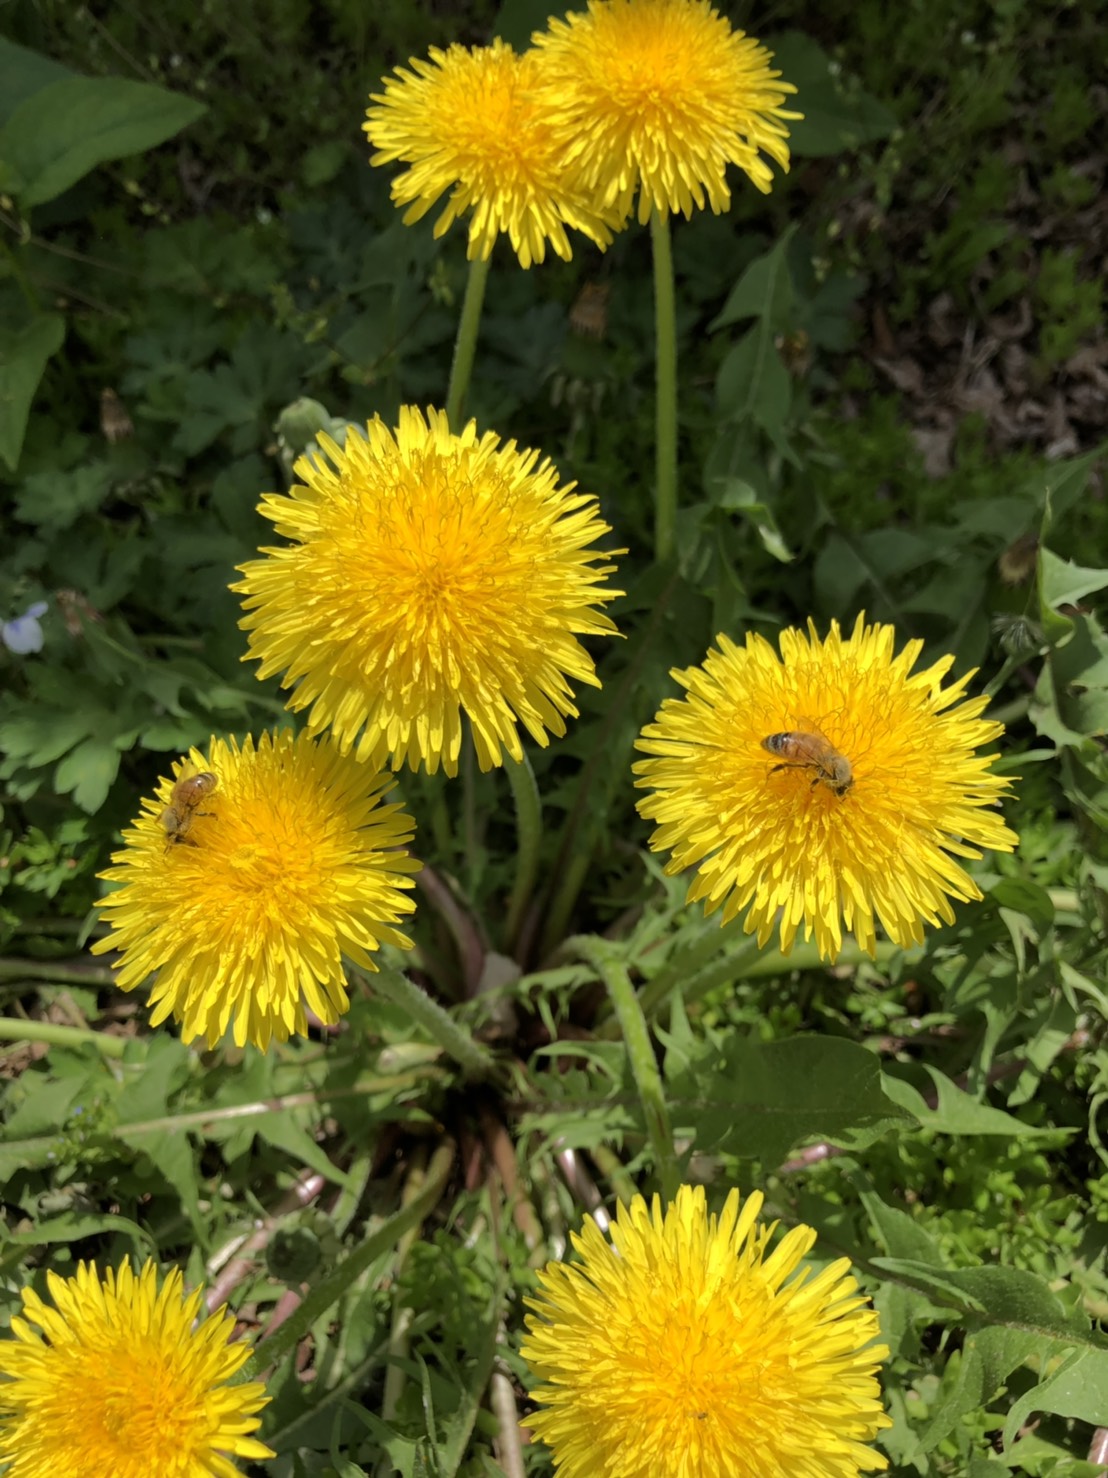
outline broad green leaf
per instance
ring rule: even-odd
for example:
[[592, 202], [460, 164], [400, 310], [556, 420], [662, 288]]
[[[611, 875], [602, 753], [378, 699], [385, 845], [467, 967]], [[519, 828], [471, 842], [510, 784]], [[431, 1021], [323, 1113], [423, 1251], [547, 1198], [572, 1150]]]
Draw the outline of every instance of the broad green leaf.
[[129, 1056], [122, 1090], [117, 1101], [117, 1121], [120, 1128], [164, 1117], [169, 1113], [169, 1100], [189, 1079], [192, 1069], [192, 1057], [190, 1051], [179, 1039], [159, 1032], [147, 1040], [129, 1044]]
[[[90, 1095], [90, 1077], [69, 1076], [46, 1081], [34, 1081], [34, 1090], [8, 1114], [4, 1127], [4, 1139], [6, 1143], [42, 1134], [60, 1135], [74, 1107], [82, 1099], [87, 1101]], [[88, 1059], [88, 1074], [102, 1076], [103, 1068], [98, 1055], [90, 1047]]]
[[780, 330], [789, 327], [795, 300], [795, 294], [787, 263], [787, 246], [795, 228], [790, 228], [769, 252], [751, 262], [731, 291], [723, 308], [709, 326], [709, 333], [747, 318], [767, 319], [773, 328]]
[[1039, 1130], [992, 1106], [978, 1102], [935, 1068], [924, 1065], [936, 1086], [938, 1103], [931, 1108], [920, 1093], [909, 1083], [888, 1073], [884, 1074], [884, 1087], [889, 1098], [916, 1117], [924, 1127], [944, 1133], [959, 1135], [997, 1135], [1024, 1138], [1055, 1131]]
[[938, 1268], [944, 1264], [937, 1244], [922, 1224], [898, 1208], [887, 1205], [875, 1192], [863, 1192], [861, 1199], [877, 1232], [885, 1244], [891, 1257], [922, 1261]]
[[1063, 1366], [1017, 1400], [1010, 1409], [1004, 1428], [1004, 1441], [1006, 1446], [1011, 1442], [1033, 1412], [1045, 1412], [1086, 1422], [1093, 1426], [1108, 1426], [1108, 1348], [1075, 1350]]
[[0, 131], [0, 159], [16, 174], [19, 183], [12, 187], [24, 209], [52, 200], [101, 163], [139, 153], [160, 144], [200, 117], [206, 110], [205, 105], [156, 86], [115, 78], [70, 77], [42, 87], [18, 106]]
[[786, 107], [804, 114], [802, 119], [789, 122], [789, 148], [796, 157], [820, 157], [838, 154], [890, 136], [898, 126], [895, 116], [874, 98], [857, 87], [848, 87], [833, 73], [829, 57], [813, 40], [798, 32], [791, 31], [768, 40], [774, 68], [782, 73], [782, 79], [797, 87], [797, 96], [786, 99]]
[[730, 1040], [712, 1073], [704, 1062], [694, 1065], [687, 1082], [671, 1082], [673, 1095], [682, 1100], [684, 1117], [695, 1126], [697, 1149], [711, 1149], [777, 1165], [802, 1142], [817, 1138], [841, 1145], [862, 1148], [905, 1120], [905, 1115], [882, 1091], [878, 1059], [872, 1052], [846, 1040], [803, 1036], [769, 1043]]
[[988, 896], [999, 906], [1026, 915], [1040, 931], [1050, 926], [1054, 920], [1054, 906], [1047, 890], [1026, 879], [1003, 878], [988, 890]]
[[[1032, 712], [1039, 731], [1055, 738], [1060, 745], [1072, 745], [1100, 737], [1108, 731], [1108, 635], [1102, 630], [1095, 614], [1080, 612], [1065, 616], [1048, 610], [1044, 605], [1044, 627], [1052, 642], [1047, 661], [1039, 677]], [[1104, 584], [1108, 584], [1107, 572], [1087, 572], [1101, 575]]]
[[0, 37], [0, 126], [4, 123], [22, 102], [49, 84], [77, 76], [70, 69], [42, 54]]
[[1079, 690], [1108, 689], [1108, 638], [1094, 613], [1080, 613], [1068, 618], [1072, 627], [1071, 638], [1050, 652], [1050, 665], [1055, 682], [1059, 687]]
[[1053, 1337], [1095, 1347], [1097, 1342], [1086, 1316], [1068, 1309], [1062, 1299], [1037, 1275], [1025, 1269], [996, 1265], [955, 1270], [944, 1275], [951, 1284], [960, 1288], [976, 1302], [986, 1323], [1009, 1326], [1021, 1332], [1031, 1330], [1046, 1338]]
[[169, 1184], [180, 1199], [182, 1209], [193, 1228], [198, 1244], [204, 1241], [205, 1218], [201, 1214], [197, 1162], [198, 1156], [188, 1135], [172, 1128], [154, 1133], [131, 1137], [126, 1129], [120, 1127], [116, 1136], [132, 1148]]
[[7, 1140], [0, 1143], [0, 1178], [7, 1182], [18, 1172], [24, 1170], [40, 1170], [58, 1163], [62, 1140], [58, 1134], [45, 1135]]
[[902, 607], [900, 593], [904, 588], [895, 578], [941, 557], [943, 546], [935, 535], [898, 528], [886, 528], [848, 537], [838, 530], [829, 533], [823, 541], [815, 566], [815, 578], [822, 604], [831, 609], [849, 609], [857, 603], [860, 592], [870, 585], [888, 603], [890, 615], [899, 615]]
[[716, 386], [717, 400], [721, 414], [729, 420], [754, 419], [775, 442], [783, 435], [792, 400], [791, 380], [770, 337], [755, 327], [732, 346], [721, 363]]
[[31, 403], [49, 358], [61, 347], [65, 334], [65, 325], [62, 316], [43, 313], [18, 330], [0, 334], [0, 457], [13, 472], [19, 461]]
[[909, 1285], [949, 1303], [968, 1322], [984, 1330], [988, 1325], [1032, 1336], [1040, 1340], [1052, 1339], [1093, 1349], [1098, 1348], [1098, 1336], [1093, 1336], [1088, 1319], [1067, 1309], [1060, 1298], [1037, 1275], [1022, 1269], [997, 1265], [960, 1269], [937, 1268], [917, 1260], [876, 1257], [873, 1264]]

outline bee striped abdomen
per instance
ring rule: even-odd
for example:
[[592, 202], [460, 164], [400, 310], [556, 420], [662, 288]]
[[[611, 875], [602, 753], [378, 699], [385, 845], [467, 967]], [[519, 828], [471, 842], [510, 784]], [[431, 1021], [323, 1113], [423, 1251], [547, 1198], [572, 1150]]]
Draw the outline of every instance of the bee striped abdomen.
[[841, 799], [854, 784], [852, 765], [820, 732], [782, 731], [768, 736], [761, 741], [762, 747], [770, 753], [780, 757], [781, 763], [773, 767], [770, 773], [791, 768], [814, 770], [813, 786], [822, 783]]

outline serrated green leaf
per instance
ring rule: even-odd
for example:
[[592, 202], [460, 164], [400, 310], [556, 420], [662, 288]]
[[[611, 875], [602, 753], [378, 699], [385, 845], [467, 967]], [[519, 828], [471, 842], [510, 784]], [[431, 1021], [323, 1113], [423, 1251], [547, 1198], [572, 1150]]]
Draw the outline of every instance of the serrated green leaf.
[[207, 110], [204, 104], [152, 85], [115, 78], [70, 77], [47, 84], [27, 98], [15, 109], [0, 132], [0, 157], [16, 171], [22, 183], [16, 193], [24, 210], [52, 200], [99, 164], [145, 151], [163, 142], [200, 117]]
[[1092, 1334], [1087, 1317], [1069, 1310], [1040, 1277], [1023, 1269], [998, 1265], [961, 1269], [938, 1269], [917, 1260], [877, 1257], [874, 1264], [921, 1291], [938, 1296], [971, 1323], [984, 1328], [991, 1326], [1040, 1339], [1050, 1339], [1087, 1348], [1098, 1348], [1099, 1337]]
[[711, 1075], [703, 1063], [695, 1065], [687, 1082], [675, 1081], [670, 1087], [685, 1103], [685, 1115], [695, 1126], [698, 1150], [713, 1149], [778, 1165], [798, 1144], [815, 1137], [858, 1148], [873, 1142], [907, 1117], [882, 1091], [878, 1058], [867, 1049], [844, 1040], [801, 1036], [768, 1044], [729, 1039]]
[[1108, 1426], [1108, 1349], [1083, 1349], [1074, 1351], [1060, 1368], [1014, 1402], [1008, 1414], [1003, 1431], [1003, 1439], [1006, 1446], [1011, 1443], [1032, 1413], [1043, 1412], [1083, 1421], [1092, 1426]]
[[43, 314], [33, 319], [21, 329], [0, 335], [0, 457], [13, 472], [18, 464], [32, 401], [48, 360], [61, 347], [65, 334], [64, 318], [55, 314]]
[[46, 765], [58, 759], [89, 734], [91, 718], [88, 710], [63, 712], [39, 704], [37, 711], [29, 709], [17, 712], [7, 719], [0, 719], [0, 748], [13, 759], [32, 766]]
[[110, 1232], [120, 1233], [132, 1241], [139, 1255], [156, 1254], [156, 1243], [148, 1231], [129, 1218], [113, 1213], [74, 1212], [47, 1218], [37, 1223], [28, 1231], [11, 1233], [11, 1241], [29, 1246], [48, 1245], [64, 1245], [94, 1237], [101, 1237]]
[[72, 793], [75, 802], [89, 814], [94, 814], [101, 808], [118, 773], [122, 749], [130, 747], [138, 731], [130, 731], [125, 735], [120, 735], [115, 742], [107, 742], [100, 738], [87, 738], [61, 760], [54, 773], [54, 787], [58, 794]]
[[1040, 550], [1040, 590], [1043, 603], [1053, 611], [1062, 604], [1074, 604], [1086, 595], [1105, 588], [1108, 584], [1108, 569], [1079, 566], [1068, 560], [1064, 560], [1044, 548]]
[[69, 527], [84, 514], [98, 509], [112, 489], [113, 471], [105, 464], [96, 462], [81, 465], [68, 471], [52, 470], [34, 474], [24, 481], [16, 499], [16, 512], [21, 521], [48, 532], [55, 532]]
[[998, 1109], [978, 1101], [933, 1067], [925, 1064], [925, 1068], [935, 1084], [938, 1102], [934, 1108], [930, 1107], [922, 1095], [910, 1083], [889, 1073], [885, 1074], [884, 1085], [888, 1098], [917, 1118], [925, 1128], [956, 1135], [999, 1135], [1008, 1137], [1025, 1138], [1057, 1131], [1035, 1128]]

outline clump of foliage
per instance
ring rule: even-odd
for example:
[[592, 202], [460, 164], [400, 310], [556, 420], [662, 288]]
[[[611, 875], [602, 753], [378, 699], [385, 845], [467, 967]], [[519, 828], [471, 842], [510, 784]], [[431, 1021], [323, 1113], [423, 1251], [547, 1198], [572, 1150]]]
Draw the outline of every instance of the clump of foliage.
[[[1105, 988], [1108, 648], [1099, 605], [1108, 571], [1085, 563], [1105, 528], [1093, 444], [1050, 459], [1021, 446], [998, 455], [979, 421], [960, 423], [948, 472], [929, 476], [903, 406], [860, 346], [878, 293], [899, 328], [947, 291], [967, 315], [1032, 303], [1037, 373], [1050, 377], [1099, 331], [1103, 290], [1072, 243], [1038, 251], [1013, 225], [993, 142], [1013, 126], [1054, 211], [1090, 205], [1080, 158], [1088, 125], [1089, 22], [1077, 6], [1050, 20], [1028, 5], [855, 6], [843, 36], [799, 6], [774, 50], [803, 107], [789, 185], [676, 229], [682, 480], [675, 560], [651, 560], [654, 411], [650, 258], [641, 232], [526, 273], [497, 253], [467, 408], [480, 425], [544, 450], [600, 502], [625, 557], [614, 618], [628, 640], [594, 650], [601, 680], [565, 740], [530, 754], [544, 816], [535, 883], [508, 929], [519, 858], [509, 782], [464, 756], [460, 781], [404, 773], [400, 786], [432, 875], [415, 918], [416, 982], [474, 1055], [459, 1062], [433, 1013], [423, 1017], [355, 971], [343, 1026], [275, 1047], [195, 1050], [147, 1019], [92, 955], [102, 871], [140, 804], [189, 748], [291, 722], [281, 691], [245, 668], [233, 571], [273, 537], [256, 509], [317, 434], [443, 400], [468, 267], [459, 237], [401, 223], [354, 135], [365, 95], [386, 68], [432, 45], [488, 39], [492, 10], [332, 4], [308, 49], [309, 7], [282, 0], [267, 32], [208, 5], [67, 27], [47, 6], [0, 48], [0, 78], [23, 77], [0, 116], [1, 218], [13, 267], [0, 285], [3, 497], [0, 620], [32, 622], [0, 647], [0, 980], [3, 984], [6, 1301], [85, 1260], [153, 1255], [227, 1295], [273, 1369], [263, 1432], [277, 1473], [489, 1470], [527, 1409], [521, 1302], [588, 1213], [659, 1185], [656, 1139], [608, 981], [619, 972], [637, 987], [685, 1180], [765, 1192], [770, 1218], [816, 1228], [821, 1257], [848, 1256], [881, 1317], [891, 1472], [978, 1477], [986, 1466], [1077, 1478], [1107, 1416], [1108, 1352], [1095, 1326], [1108, 1312]], [[630, 777], [634, 737], [715, 638], [864, 612], [977, 676], [1007, 732], [997, 771], [1019, 779], [1005, 813], [1021, 847], [972, 865], [983, 898], [913, 948], [846, 949], [832, 970], [803, 942], [787, 958], [694, 907], [648, 848]], [[903, 248], [952, 172], [966, 184], [918, 254]], [[1049, 41], [1063, 50], [1036, 93], [1017, 57]], [[888, 230], [841, 229], [861, 196]], [[574, 329], [574, 308], [601, 301], [599, 338]], [[519, 42], [532, 26], [506, 6], [500, 28]], [[46, 120], [57, 130], [53, 155], [37, 151]], [[912, 126], [936, 96], [931, 130]]]

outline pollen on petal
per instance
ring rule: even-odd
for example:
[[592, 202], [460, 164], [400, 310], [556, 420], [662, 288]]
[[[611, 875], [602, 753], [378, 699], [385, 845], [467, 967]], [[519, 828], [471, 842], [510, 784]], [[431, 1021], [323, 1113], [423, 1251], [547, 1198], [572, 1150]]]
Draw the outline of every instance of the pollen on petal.
[[101, 1275], [91, 1264], [80, 1263], [72, 1279], [47, 1274], [50, 1303], [29, 1288], [22, 1291], [23, 1312], [12, 1319], [13, 1339], [0, 1344], [0, 1461], [11, 1478], [196, 1478], [200, 1474], [229, 1478], [239, 1471], [231, 1459], [260, 1460], [274, 1454], [252, 1435], [260, 1425], [257, 1413], [267, 1402], [262, 1384], [233, 1382], [249, 1355], [248, 1345], [230, 1343], [235, 1319], [223, 1309], [197, 1323], [201, 1294], [184, 1295], [181, 1271], [173, 1268], [158, 1288], [158, 1267], [149, 1260], [137, 1274], [128, 1262]]
[[802, 1261], [816, 1239], [810, 1227], [796, 1227], [770, 1250], [771, 1229], [759, 1220], [762, 1197], [756, 1192], [743, 1203], [733, 1190], [718, 1214], [708, 1214], [704, 1188], [683, 1186], [669, 1207], [637, 1197], [618, 1211], [609, 1242], [591, 1220], [573, 1240], [577, 1262], [549, 1264], [540, 1274], [521, 1353], [539, 1383], [531, 1394], [541, 1408], [526, 1423], [552, 1450], [560, 1478], [593, 1478], [597, 1473], [632, 1478], [761, 1478], [770, 1473], [846, 1478], [888, 1467], [886, 1459], [868, 1445], [890, 1421], [882, 1408], [876, 1370], [889, 1351], [879, 1343], [877, 1314], [858, 1292], [845, 1258], [816, 1274]]
[[730, 200], [726, 166], [736, 164], [762, 193], [770, 192], [773, 176], [765, 157], [788, 170], [787, 122], [803, 115], [785, 110], [786, 97], [797, 90], [771, 68], [771, 54], [718, 13], [707, 0], [590, 0], [586, 11], [572, 11], [533, 36], [551, 133], [561, 141], [565, 167], [601, 209], [626, 219], [638, 195], [638, 218], [644, 223], [653, 212], [691, 215], [694, 209], [727, 210]]
[[240, 567], [250, 657], [259, 660], [259, 677], [281, 673], [290, 708], [307, 711], [310, 733], [328, 730], [340, 749], [374, 763], [455, 774], [467, 719], [482, 770], [522, 757], [521, 726], [540, 746], [565, 733], [567, 718], [576, 717], [572, 683], [599, 686], [593, 660], [578, 638], [616, 633], [602, 606], [620, 594], [604, 583], [615, 567], [591, 545], [608, 530], [593, 499], [559, 483], [553, 464], [470, 425], [454, 436], [442, 412], [403, 408], [395, 432], [376, 420], [363, 436], [350, 431], [344, 448], [325, 442], [331, 465], [303, 458], [290, 494], [267, 496], [261, 510], [289, 542]]
[[687, 695], [666, 700], [635, 746], [650, 757], [635, 764], [641, 815], [658, 823], [650, 847], [672, 853], [666, 870], [673, 874], [695, 867], [688, 898], [722, 910], [724, 923], [746, 911], [744, 927], [764, 945], [776, 928], [786, 954], [802, 929], [826, 960], [838, 957], [846, 930], [872, 956], [878, 927], [903, 947], [922, 940], [924, 925], [953, 922], [952, 902], [978, 899], [981, 891], [958, 859], [977, 859], [984, 849], [1011, 851], [1018, 841], [997, 810], [1010, 781], [989, 771], [990, 760], [976, 751], [999, 738], [1003, 726], [982, 718], [984, 699], [962, 697], [971, 674], [944, 688], [950, 657], [913, 674], [922, 644], [910, 643], [897, 655], [893, 627], [867, 624], [862, 616], [846, 638], [835, 622], [822, 642], [814, 628], [782, 632], [779, 652], [755, 633], [740, 647], [722, 635], [701, 666], [672, 673]]
[[[116, 976], [121, 989], [135, 989], [151, 979], [152, 1025], [173, 1016], [186, 1041], [201, 1038], [211, 1047], [229, 1030], [237, 1044], [252, 1043], [261, 1049], [307, 1031], [308, 1008], [325, 1024], [334, 1024], [348, 1007], [344, 959], [375, 971], [374, 954], [385, 944], [407, 950], [412, 942], [397, 926], [416, 907], [408, 894], [420, 865], [407, 851], [413, 823], [399, 806], [385, 802], [394, 777], [341, 754], [333, 743], [285, 730], [241, 743], [212, 739], [207, 755], [194, 751], [144, 804], [103, 878], [117, 885], [99, 905], [112, 931], [93, 945], [94, 952], [117, 951]], [[200, 773], [213, 777], [182, 836], [167, 831], [165, 819], [182, 779]]]
[[499, 38], [488, 47], [431, 48], [428, 60], [414, 59], [384, 81], [382, 92], [373, 94], [363, 128], [375, 150], [370, 164], [403, 163], [408, 167], [392, 181], [392, 198], [405, 212], [405, 224], [417, 221], [447, 195], [434, 235], [441, 236], [455, 220], [468, 216], [468, 258], [487, 259], [498, 236], [506, 235], [523, 268], [543, 262], [548, 245], [561, 259], [572, 257], [567, 227], [579, 230], [603, 249], [610, 241], [616, 214], [598, 206], [564, 166], [559, 143], [549, 125], [544, 99], [536, 90], [536, 62], [533, 54], [518, 55]]

